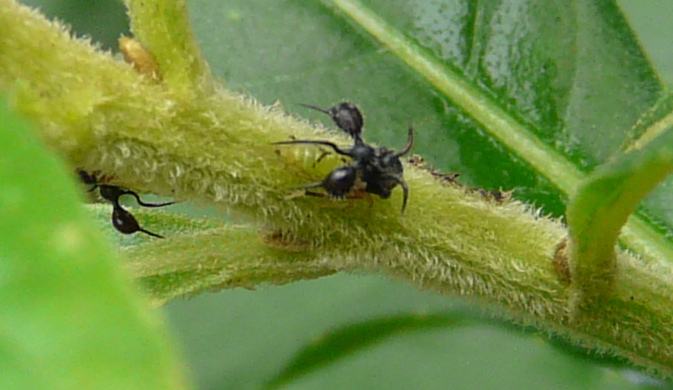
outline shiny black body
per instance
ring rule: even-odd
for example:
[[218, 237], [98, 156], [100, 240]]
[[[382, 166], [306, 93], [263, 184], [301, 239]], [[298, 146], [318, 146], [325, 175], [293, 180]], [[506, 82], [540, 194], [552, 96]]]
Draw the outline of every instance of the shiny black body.
[[92, 186], [89, 191], [99, 190], [100, 196], [111, 203], [113, 207], [113, 211], [111, 217], [113, 225], [118, 232], [125, 234], [132, 234], [137, 232], [141, 232], [157, 238], [165, 238], [162, 236], [142, 228], [135, 217], [128, 211], [122, 207], [119, 200], [122, 195], [130, 195], [134, 197], [139, 205], [146, 207], [161, 207], [170, 205], [176, 202], [169, 202], [156, 204], [143, 202], [136, 192], [117, 186], [102, 184], [100, 178], [95, 174], [91, 174], [78, 168], [77, 172], [82, 182]]
[[413, 143], [413, 127], [408, 129], [408, 142], [400, 153], [384, 147], [373, 147], [362, 140], [363, 117], [359, 109], [351, 103], [343, 102], [329, 109], [306, 105], [306, 107], [325, 113], [330, 116], [338, 127], [349, 135], [353, 140], [353, 146], [347, 149], [342, 149], [333, 143], [328, 141], [299, 140], [278, 142], [274, 144], [311, 144], [327, 146], [331, 148], [338, 154], [350, 157], [352, 164], [334, 169], [325, 179], [320, 182], [308, 184], [304, 188], [322, 187], [330, 197], [345, 198], [352, 190], [362, 190], [368, 193], [377, 195], [384, 199], [389, 198], [397, 185], [401, 186], [404, 192], [402, 209], [403, 213], [407, 205], [409, 189], [403, 178], [404, 171], [400, 158], [411, 150]]

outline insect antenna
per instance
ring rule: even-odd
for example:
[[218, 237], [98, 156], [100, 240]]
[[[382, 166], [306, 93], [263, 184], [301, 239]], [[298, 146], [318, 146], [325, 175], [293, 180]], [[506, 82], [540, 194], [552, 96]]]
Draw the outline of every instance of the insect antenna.
[[409, 194], [409, 188], [406, 182], [401, 177], [393, 175], [390, 175], [386, 177], [388, 178], [395, 181], [396, 182], [402, 187], [403, 191], [403, 203], [401, 213], [403, 214], [406, 208], [408, 200]]
[[147, 203], [142, 201], [137, 193], [131, 190], [123, 189], [125, 190], [122, 190], [119, 196], [125, 195], [129, 195], [133, 196], [136, 200], [138, 204], [144, 207], [151, 208], [162, 207], [172, 205], [177, 203], [179, 202], [173, 201], [161, 203]]
[[414, 142], [414, 133], [413, 128], [411, 125], [408, 130], [408, 138], [407, 142], [405, 146], [402, 150], [395, 154], [393, 156], [398, 158], [406, 154], [412, 149]]

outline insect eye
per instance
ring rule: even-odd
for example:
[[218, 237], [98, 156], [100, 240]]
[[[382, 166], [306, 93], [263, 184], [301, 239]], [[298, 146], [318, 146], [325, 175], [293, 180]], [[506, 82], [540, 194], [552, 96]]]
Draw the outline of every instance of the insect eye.
[[392, 154], [392, 151], [388, 151], [388, 153], [383, 156], [381, 160], [382, 165], [388, 173], [402, 174], [404, 170], [403, 166], [400, 160], [396, 155]]

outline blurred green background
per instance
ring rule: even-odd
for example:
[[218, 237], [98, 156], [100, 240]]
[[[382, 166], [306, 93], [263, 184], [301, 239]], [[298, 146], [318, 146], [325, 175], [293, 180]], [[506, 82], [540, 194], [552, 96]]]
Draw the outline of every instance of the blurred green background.
[[[458, 298], [444, 297], [421, 291], [383, 276], [339, 275], [313, 281], [303, 282], [281, 287], [225, 291], [170, 303], [166, 309], [167, 316], [182, 346], [199, 389], [254, 389], [281, 371], [298, 351], [340, 326], [393, 315], [449, 313], [468, 307], [480, 316], [482, 311]], [[516, 328], [484, 320], [473, 326], [437, 328], [401, 333], [288, 385], [292, 389], [338, 388], [367, 389], [491, 389], [577, 388], [596, 389], [669, 388], [670, 386], [633, 372], [616, 369], [612, 362], [601, 364], [582, 358], [582, 352], [546, 342], [544, 337], [520, 331]], [[105, 48], [115, 50], [118, 36], [128, 31], [123, 7], [119, 1], [61, 0], [23, 1], [39, 7], [48, 15], [57, 17], [72, 25], [77, 34], [90, 36]], [[673, 32], [673, 2], [669, 0], [621, 0], [620, 4], [663, 80], [673, 86], [673, 49], [668, 42]], [[255, 96], [254, 88], [242, 80], [219, 74], [235, 88], [244, 86]]]

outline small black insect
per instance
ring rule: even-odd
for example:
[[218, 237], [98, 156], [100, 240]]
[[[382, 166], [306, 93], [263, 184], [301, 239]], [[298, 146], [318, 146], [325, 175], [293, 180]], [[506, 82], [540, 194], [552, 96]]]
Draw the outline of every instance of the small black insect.
[[112, 218], [112, 223], [116, 230], [124, 234], [132, 234], [138, 232], [142, 232], [151, 236], [159, 238], [165, 238], [162, 236], [142, 228], [135, 217], [128, 211], [122, 207], [119, 201], [121, 196], [130, 195], [134, 197], [139, 205], [146, 207], [162, 207], [174, 204], [175, 202], [157, 203], [147, 203], [142, 201], [136, 192], [117, 186], [104, 184], [105, 177], [94, 174], [78, 169], [77, 172], [82, 182], [92, 186], [89, 191], [99, 190], [100, 196], [111, 203], [113, 207]]
[[276, 142], [275, 145], [304, 144], [312, 144], [328, 146], [334, 150], [337, 154], [350, 157], [352, 161], [350, 165], [343, 166], [335, 169], [322, 181], [305, 185], [301, 188], [323, 188], [330, 197], [343, 198], [353, 191], [363, 191], [370, 194], [375, 194], [384, 199], [389, 198], [397, 184], [403, 188], [403, 199], [402, 212], [404, 212], [408, 200], [409, 188], [403, 178], [403, 166], [399, 158], [408, 153], [413, 145], [413, 128], [409, 126], [407, 143], [401, 151], [397, 152], [384, 147], [373, 147], [362, 140], [362, 131], [364, 123], [362, 114], [356, 106], [347, 102], [343, 102], [329, 109], [325, 109], [308, 105], [303, 106], [325, 113], [330, 116], [337, 126], [351, 137], [354, 142], [353, 146], [347, 149], [342, 149], [332, 142], [316, 140], [299, 140]]

